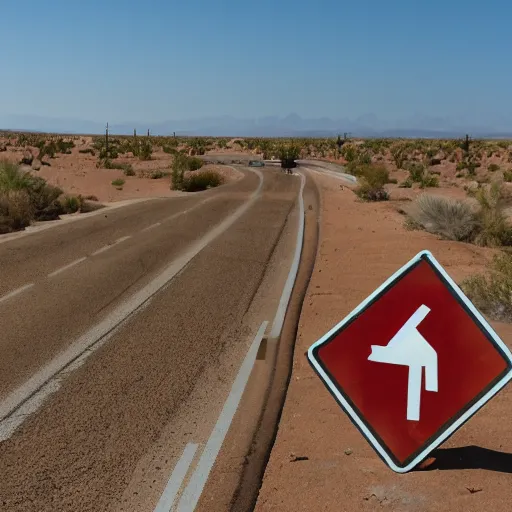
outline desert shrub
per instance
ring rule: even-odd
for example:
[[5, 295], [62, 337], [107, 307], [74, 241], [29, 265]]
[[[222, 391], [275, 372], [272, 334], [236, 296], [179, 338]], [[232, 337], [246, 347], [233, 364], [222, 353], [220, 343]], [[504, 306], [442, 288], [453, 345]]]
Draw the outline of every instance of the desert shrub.
[[512, 169], [508, 169], [510, 170], [505, 170], [503, 174], [505, 183], [506, 182], [512, 182]]
[[399, 188], [411, 188], [413, 184], [412, 178], [408, 177], [399, 185]]
[[500, 168], [500, 166], [496, 164], [492, 163], [488, 166], [488, 170], [491, 172], [494, 172], [499, 170]]
[[0, 234], [8, 233], [14, 231], [20, 230], [30, 225], [33, 215], [33, 209], [31, 204], [29, 195], [26, 190], [20, 189], [12, 189], [14, 190], [0, 191]]
[[171, 188], [178, 190], [182, 190], [184, 178], [184, 174], [187, 169], [187, 156], [183, 153], [178, 152], [175, 155], [173, 160], [171, 173], [172, 177]]
[[438, 187], [439, 183], [438, 178], [428, 171], [425, 166], [421, 163], [417, 162], [408, 162], [406, 166], [405, 166], [407, 170], [409, 170], [411, 182], [415, 183], [419, 183], [421, 188], [434, 187]]
[[427, 194], [423, 194], [417, 198], [412, 207], [410, 212], [410, 216], [415, 223], [427, 231], [431, 233], [439, 235], [447, 239], [461, 241], [468, 241], [472, 238], [477, 227], [477, 220], [474, 211], [468, 203], [463, 201], [437, 196]]
[[75, 145], [73, 141], [65, 141], [61, 138], [58, 138], [55, 144], [57, 152], [65, 154], [71, 154], [71, 149], [75, 147]]
[[109, 158], [99, 161], [98, 165], [106, 169], [113, 169], [122, 170], [125, 176], [135, 176], [135, 172], [131, 164], [127, 163], [120, 163], [112, 162]]
[[478, 233], [476, 234], [475, 241], [478, 245], [489, 246], [499, 246], [512, 245], [512, 228], [504, 212], [505, 207], [508, 199], [503, 188], [500, 183], [496, 182], [487, 187], [481, 187], [472, 193], [479, 204], [480, 208], [476, 216], [479, 226]]
[[85, 149], [81, 149], [80, 148], [79, 153], [84, 154], [91, 154], [93, 156], [95, 155], [95, 151], [91, 148], [87, 148]]
[[187, 159], [188, 168], [190, 171], [194, 171], [200, 169], [204, 164], [203, 160], [199, 158], [195, 157], [191, 157]]
[[341, 154], [345, 160], [349, 163], [355, 161], [357, 156], [357, 151], [356, 147], [352, 144], [349, 144], [351, 143], [343, 145], [341, 150]]
[[461, 283], [461, 287], [464, 292], [479, 310], [494, 320], [512, 322], [512, 255], [506, 253], [502, 253], [494, 256], [487, 275], [481, 274], [470, 277]]
[[174, 147], [167, 145], [163, 145], [165, 146], [162, 146], [163, 151], [168, 154], [173, 154], [173, 155], [177, 153], [177, 151], [176, 147]]
[[356, 189], [355, 192], [361, 199], [369, 201], [381, 201], [389, 199], [389, 196], [387, 192], [384, 188], [384, 184], [389, 183], [389, 172], [384, 166], [376, 165], [369, 165], [361, 167], [358, 171], [361, 183]]
[[507, 246], [512, 245], [512, 229], [503, 210], [507, 201], [500, 183], [494, 183], [489, 187], [481, 187], [471, 193], [478, 202], [478, 207], [474, 208], [467, 202], [449, 198], [427, 195], [422, 195], [416, 200], [410, 213], [411, 219], [425, 230], [451, 240], [471, 242], [483, 246]]
[[116, 187], [121, 187], [125, 184], [125, 180], [120, 178], [119, 178], [112, 181], [111, 184]]
[[138, 151], [138, 155], [137, 155], [140, 160], [151, 160], [152, 152], [152, 146], [151, 141], [146, 138], [144, 138], [139, 141]]
[[82, 209], [81, 208], [83, 203], [83, 198], [80, 196], [73, 196], [67, 195], [59, 199], [63, 209], [63, 212], [68, 214], [71, 213], [75, 213]]
[[188, 175], [183, 181], [182, 190], [189, 192], [194, 192], [216, 187], [222, 184], [223, 180], [222, 176], [218, 173], [214, 171], [209, 170]]
[[160, 179], [165, 177], [169, 175], [169, 174], [170, 173], [159, 170], [152, 172], [150, 176], [151, 179]]

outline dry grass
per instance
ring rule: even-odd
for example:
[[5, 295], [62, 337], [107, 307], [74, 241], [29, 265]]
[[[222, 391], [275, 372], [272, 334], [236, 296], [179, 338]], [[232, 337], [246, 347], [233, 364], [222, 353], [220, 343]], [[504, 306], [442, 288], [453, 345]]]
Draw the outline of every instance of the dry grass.
[[446, 239], [461, 241], [469, 241], [472, 237], [477, 227], [477, 221], [474, 210], [467, 202], [443, 197], [426, 194], [422, 194], [414, 203], [410, 211], [410, 215], [415, 224], [421, 227], [431, 233], [436, 234]]
[[420, 196], [414, 203], [409, 214], [412, 220], [410, 224], [424, 229], [429, 232], [451, 240], [471, 242], [483, 246], [495, 247], [512, 245], [512, 227], [505, 216], [504, 209], [508, 200], [500, 183], [494, 183], [487, 187], [480, 188], [472, 193], [478, 204], [476, 208], [464, 201], [424, 194]]
[[485, 275], [482, 274], [474, 276], [464, 281], [460, 286], [477, 308], [494, 320], [512, 322], [512, 255], [506, 253], [502, 253], [495, 256], [491, 264], [489, 272]]

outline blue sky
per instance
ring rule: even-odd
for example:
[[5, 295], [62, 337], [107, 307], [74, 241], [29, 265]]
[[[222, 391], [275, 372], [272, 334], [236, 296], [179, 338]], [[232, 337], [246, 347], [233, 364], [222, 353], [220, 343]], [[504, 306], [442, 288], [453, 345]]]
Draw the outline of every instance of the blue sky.
[[512, 69], [510, 65], [512, 2], [495, 0], [484, 2], [452, 0], [406, 1], [401, 0], [352, 2], [325, 0], [260, 0], [253, 2], [226, 0], [90, 0], [86, 2], [27, 0], [1, 3], [0, 46], [3, 50], [0, 113], [77, 118], [103, 122], [148, 121], [227, 115], [238, 117], [283, 116], [293, 112], [305, 117], [354, 118], [371, 112], [383, 120], [393, 120], [417, 113], [455, 118], [460, 116], [485, 123], [499, 115], [512, 119], [511, 85]]

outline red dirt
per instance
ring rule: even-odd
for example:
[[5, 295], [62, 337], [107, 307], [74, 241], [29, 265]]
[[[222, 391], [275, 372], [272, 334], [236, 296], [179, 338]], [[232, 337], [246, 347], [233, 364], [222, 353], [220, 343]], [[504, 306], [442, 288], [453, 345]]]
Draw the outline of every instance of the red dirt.
[[[130, 163], [137, 176], [125, 176], [122, 170], [114, 169], [97, 168], [98, 157], [87, 154], [81, 154], [79, 150], [92, 147], [92, 137], [84, 136], [75, 141], [76, 147], [72, 148], [72, 154], [57, 154], [55, 159], [50, 159], [50, 166], [42, 165], [39, 171], [26, 167], [35, 175], [43, 177], [51, 184], [60, 187], [65, 193], [86, 196], [93, 195], [103, 202], [112, 202], [131, 199], [154, 197], [170, 197], [183, 194], [170, 189], [170, 175], [156, 180], [149, 177], [153, 171], [171, 172], [172, 156], [164, 152], [159, 148], [153, 152], [151, 161], [141, 161], [128, 154], [119, 156], [114, 162], [117, 164]], [[214, 170], [219, 172], [227, 182], [238, 179], [242, 173], [225, 166], [206, 165], [200, 170]], [[19, 163], [26, 149], [8, 146], [7, 151], [0, 153], [0, 158]], [[112, 180], [123, 179], [126, 183], [121, 187], [112, 186]], [[29, 148], [33, 155], [37, 155], [39, 150], [35, 148]], [[0, 138], [0, 145], [6, 141]]]

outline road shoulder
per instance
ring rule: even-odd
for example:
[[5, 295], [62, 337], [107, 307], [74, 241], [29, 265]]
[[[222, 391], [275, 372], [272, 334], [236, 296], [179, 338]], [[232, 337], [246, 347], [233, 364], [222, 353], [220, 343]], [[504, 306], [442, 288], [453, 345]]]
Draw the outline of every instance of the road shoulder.
[[[508, 405], [512, 397], [510, 385], [443, 445], [444, 463], [436, 470], [397, 475], [385, 466], [338, 406], [310, 367], [305, 354], [310, 345], [337, 323], [395, 271], [421, 250], [430, 250], [456, 282], [483, 269], [493, 252], [486, 249], [459, 243], [442, 241], [427, 233], [406, 231], [403, 218], [392, 203], [360, 203], [352, 191], [333, 178], [313, 174], [321, 191], [322, 216], [320, 226], [320, 242], [315, 267], [305, 298], [298, 329], [292, 374], [276, 440], [266, 470], [255, 511], [280, 510], [370, 511], [385, 506], [394, 511], [478, 511], [490, 507], [505, 511], [512, 495], [507, 473], [512, 472], [512, 434], [507, 426], [511, 418]], [[493, 327], [506, 342], [512, 338], [512, 326], [493, 322]], [[449, 454], [462, 454], [459, 463], [450, 462]]]

